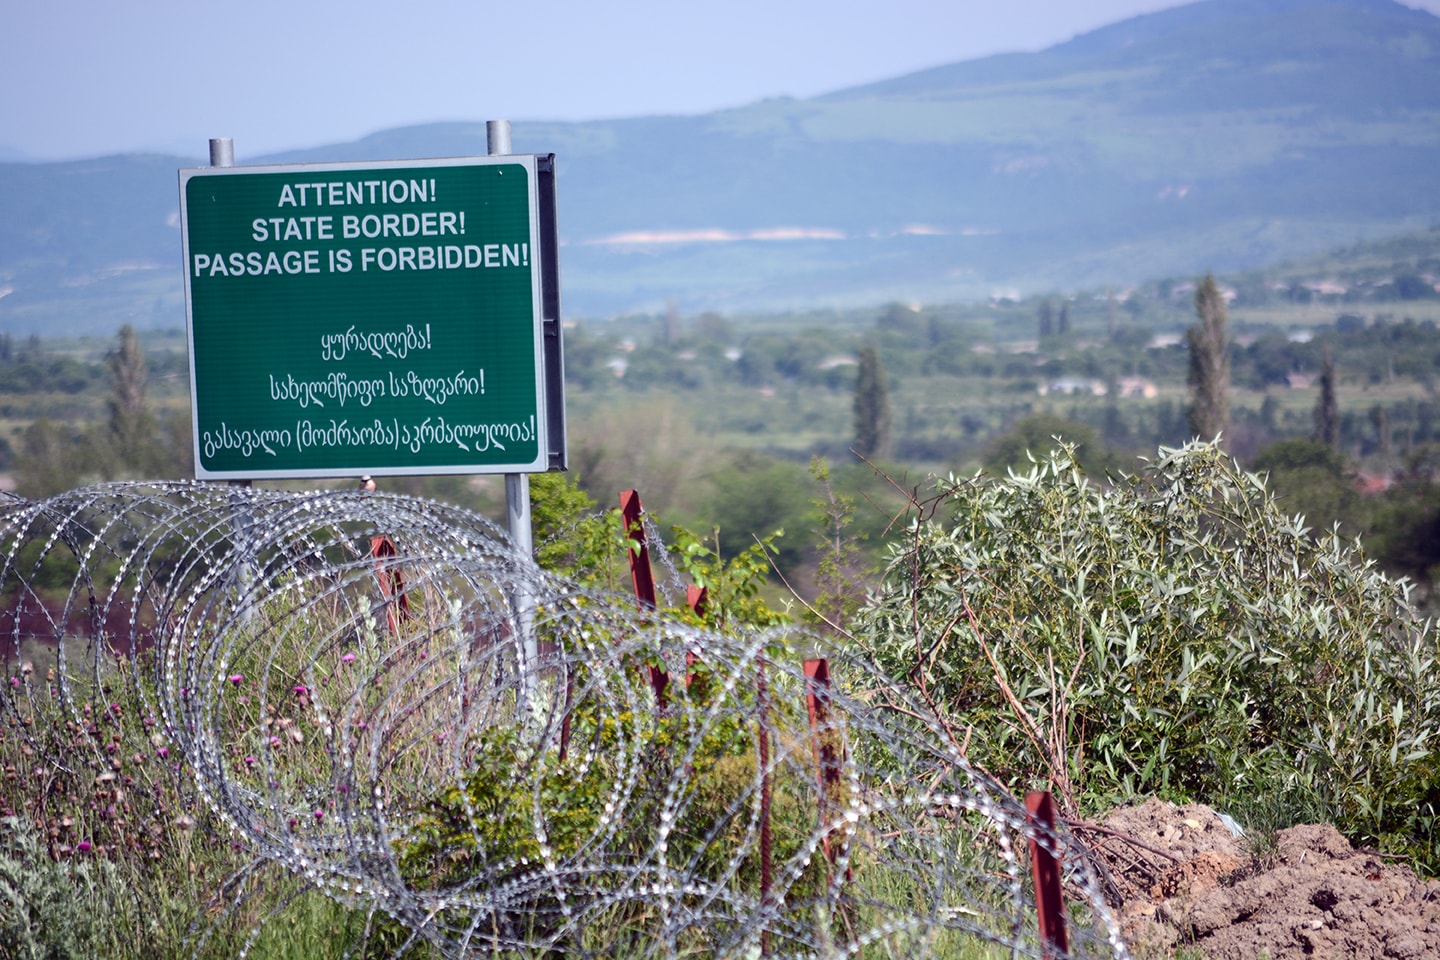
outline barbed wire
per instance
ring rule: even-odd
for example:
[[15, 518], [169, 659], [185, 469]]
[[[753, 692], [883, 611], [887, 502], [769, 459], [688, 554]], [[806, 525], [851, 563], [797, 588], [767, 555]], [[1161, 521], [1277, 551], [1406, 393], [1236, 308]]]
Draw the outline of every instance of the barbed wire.
[[[11, 668], [0, 706], [13, 735], [30, 738], [56, 768], [117, 767], [117, 757], [162, 763], [208, 806], [252, 859], [222, 890], [228, 911], [254, 911], [269, 891], [291, 890], [276, 870], [403, 932], [393, 953], [424, 943], [438, 955], [703, 956], [951, 956], [967, 942], [993, 943], [1013, 956], [1040, 956], [1026, 846], [1033, 837], [1064, 859], [1073, 919], [1071, 957], [1128, 956], [1083, 850], [1066, 832], [1038, 828], [1015, 797], [973, 769], [921, 704], [856, 652], [795, 628], [718, 632], [548, 574], [514, 554], [504, 533], [478, 514], [431, 501], [366, 491], [299, 493], [188, 483], [114, 483], [38, 500], [0, 500], [3, 653]], [[137, 721], [114, 725], [113, 746], [59, 750], [27, 724], [47, 698], [77, 725], [108, 709]], [[537, 656], [526, 655], [513, 598], [531, 597]], [[820, 686], [804, 672], [804, 653], [823, 649], [834, 684]], [[38, 644], [55, 654], [44, 684], [21, 665]], [[655, 674], [670, 678], [658, 698]], [[276, 893], [270, 916], [289, 900]]]

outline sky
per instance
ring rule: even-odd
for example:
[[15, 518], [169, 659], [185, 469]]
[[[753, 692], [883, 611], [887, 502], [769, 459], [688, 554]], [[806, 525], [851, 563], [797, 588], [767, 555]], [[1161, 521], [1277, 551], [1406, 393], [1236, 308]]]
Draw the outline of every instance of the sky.
[[[806, 97], [994, 53], [1043, 49], [1100, 26], [1177, 4], [1172, 0], [840, 0], [413, 0], [132, 0], [0, 0], [0, 159], [71, 159], [125, 152], [160, 151], [202, 157], [210, 137], [233, 137], [237, 158], [351, 140], [386, 128], [437, 121], [609, 119], [667, 113], [698, 114], [778, 96]], [[1440, 0], [1406, 0], [1407, 4], [1440, 14]]]

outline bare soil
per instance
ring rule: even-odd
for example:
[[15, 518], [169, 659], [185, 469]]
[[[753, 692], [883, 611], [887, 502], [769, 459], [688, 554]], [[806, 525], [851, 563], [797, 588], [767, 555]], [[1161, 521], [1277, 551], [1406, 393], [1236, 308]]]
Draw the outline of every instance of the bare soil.
[[1305, 825], [1279, 831], [1272, 843], [1236, 835], [1214, 810], [1201, 805], [1180, 806], [1152, 799], [1141, 805], [1114, 810], [1101, 821], [1099, 830], [1080, 829], [1095, 846], [1129, 943], [1138, 958], [1182, 956], [1219, 960], [1347, 958], [1440, 958], [1440, 881], [1421, 881], [1410, 867], [1370, 851], [1356, 849], [1331, 825]]

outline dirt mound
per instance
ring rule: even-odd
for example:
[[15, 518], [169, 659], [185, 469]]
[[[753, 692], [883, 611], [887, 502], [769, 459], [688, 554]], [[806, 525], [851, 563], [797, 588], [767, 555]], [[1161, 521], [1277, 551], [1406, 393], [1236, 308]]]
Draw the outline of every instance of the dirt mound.
[[1137, 957], [1164, 957], [1183, 947], [1195, 948], [1208, 960], [1246, 960], [1267, 955], [1273, 960], [1296, 958], [1440, 958], [1440, 882], [1421, 882], [1409, 867], [1353, 847], [1330, 825], [1305, 825], [1279, 831], [1272, 846], [1238, 835], [1215, 811], [1200, 805], [1178, 806], [1152, 799], [1142, 805], [1114, 810], [1095, 828], [1088, 828], [1128, 938]]

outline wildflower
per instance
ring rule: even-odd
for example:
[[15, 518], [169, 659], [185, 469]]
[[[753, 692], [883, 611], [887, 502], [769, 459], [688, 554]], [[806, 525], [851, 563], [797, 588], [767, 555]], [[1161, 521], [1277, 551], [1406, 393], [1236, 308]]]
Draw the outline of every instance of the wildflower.
[[168, 757], [168, 748], [161, 746], [157, 751], [157, 756], [161, 758]]
[[345, 663], [353, 662], [356, 658], [354, 652], [348, 652], [341, 657], [341, 661]]
[[242, 674], [237, 673], [230, 675], [229, 680], [233, 685], [237, 686], [242, 683], [244, 678]]
[[21, 683], [19, 677], [13, 676], [10, 679], [10, 683], [12, 687], [19, 687]]
[[293, 687], [293, 691], [296, 696], [303, 697], [308, 693], [308, 688], [303, 685], [297, 685]]
[[80, 853], [88, 853], [92, 848], [90, 841], [82, 840], [75, 847], [76, 851]]
[[324, 816], [324, 811], [320, 809], [316, 809], [313, 814], [317, 822], [321, 821]]
[[253, 756], [246, 756], [244, 759], [245, 764], [248, 766], [253, 766], [257, 759]]

